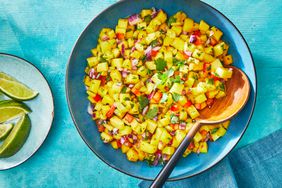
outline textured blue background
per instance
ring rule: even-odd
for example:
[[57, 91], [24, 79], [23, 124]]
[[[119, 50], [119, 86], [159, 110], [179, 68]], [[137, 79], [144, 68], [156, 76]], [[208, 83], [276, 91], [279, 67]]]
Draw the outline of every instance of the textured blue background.
[[[33, 157], [22, 165], [10, 170], [0, 172], [0, 187], [78, 187], [113, 187], [135, 187], [140, 181], [113, 170], [97, 158], [87, 147], [79, 136], [73, 124], [68, 111], [65, 97], [64, 80], [66, 65], [72, 48], [78, 36], [95, 15], [116, 1], [112, 0], [102, 0], [98, 1], [82, 0], [56, 1], [18, 0], [8, 1], [0, 0], [0, 51], [20, 56], [32, 62], [43, 72], [50, 84], [55, 98], [55, 118], [53, 126], [45, 143]], [[237, 147], [241, 147], [269, 134], [282, 127], [281, 117], [282, 99], [282, 91], [281, 87], [282, 79], [282, 72], [281, 44], [280, 44], [282, 25], [281, 14], [282, 4], [280, 0], [267, 1], [262, 0], [254, 2], [250, 0], [232, 0], [220, 1], [204, 0], [223, 13], [237, 26], [247, 40], [254, 57], [258, 78], [258, 94], [257, 103], [254, 115], [247, 131]]]

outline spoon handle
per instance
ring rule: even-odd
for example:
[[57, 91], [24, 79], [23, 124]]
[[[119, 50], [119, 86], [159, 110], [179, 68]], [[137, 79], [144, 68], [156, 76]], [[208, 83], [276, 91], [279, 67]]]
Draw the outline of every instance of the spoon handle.
[[165, 182], [173, 170], [175, 166], [179, 160], [182, 156], [182, 155], [189, 145], [191, 141], [199, 129], [200, 128], [200, 124], [197, 120], [196, 122], [192, 127], [175, 152], [170, 159], [165, 165], [159, 173], [151, 185], [150, 188], [160, 188]]

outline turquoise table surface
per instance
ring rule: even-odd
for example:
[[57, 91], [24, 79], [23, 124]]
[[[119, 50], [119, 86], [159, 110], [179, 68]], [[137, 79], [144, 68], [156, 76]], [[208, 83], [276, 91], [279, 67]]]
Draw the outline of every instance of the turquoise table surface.
[[[63, 1], [11, 0], [0, 0], [0, 52], [13, 54], [24, 58], [36, 65], [46, 77], [51, 86], [54, 95], [55, 109], [55, 117], [53, 126], [46, 141], [35, 155], [22, 165], [6, 171], [0, 171], [0, 187], [10, 188], [19, 187], [136, 187], [141, 180], [130, 177], [112, 169], [96, 157], [84, 143], [77, 132], [69, 114], [66, 101], [64, 80], [66, 67], [69, 56], [77, 38], [92, 18], [107, 7], [116, 2], [116, 0], [75, 0]], [[281, 13], [282, 5], [281, 0], [259, 0], [255, 2], [251, 0], [230, 0], [220, 1], [204, 0], [224, 14], [235, 24], [242, 33], [249, 45], [253, 55], [257, 71], [258, 87], [258, 96], [254, 115], [245, 134], [237, 146], [237, 148], [250, 144], [282, 127], [282, 86], [282, 67], [281, 46], [280, 42], [282, 26]]]

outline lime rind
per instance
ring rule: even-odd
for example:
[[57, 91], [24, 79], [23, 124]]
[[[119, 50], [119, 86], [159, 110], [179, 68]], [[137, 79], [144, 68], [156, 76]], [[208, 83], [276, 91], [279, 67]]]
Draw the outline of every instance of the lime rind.
[[9, 123], [10, 124], [0, 124], [0, 141], [4, 140], [9, 134], [13, 127], [13, 124]]
[[17, 81], [8, 80], [3, 78], [0, 78], [0, 91], [1, 91], [8, 96], [13, 99], [21, 101], [30, 100], [35, 98], [38, 94], [39, 93], [31, 89], [25, 85]]
[[15, 125], [10, 133], [4, 141], [2, 145], [0, 147], [0, 157], [9, 157], [13, 155], [19, 151], [22, 147], [27, 139], [29, 135], [31, 127], [31, 121], [28, 115], [23, 115]]
[[3, 108], [18, 108], [23, 110], [26, 114], [32, 112], [32, 110], [25, 104], [24, 103], [11, 100], [2, 100], [4, 101], [0, 101], [0, 109]]

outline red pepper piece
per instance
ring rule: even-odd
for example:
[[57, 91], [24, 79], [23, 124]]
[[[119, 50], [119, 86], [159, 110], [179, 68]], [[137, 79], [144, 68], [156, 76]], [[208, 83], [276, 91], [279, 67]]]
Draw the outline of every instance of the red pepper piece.
[[116, 108], [115, 104], [114, 106], [113, 104], [110, 109], [106, 114], [106, 117], [109, 118], [113, 116], [114, 111]]
[[102, 99], [102, 97], [98, 94], [97, 93], [93, 99], [97, 102], [101, 101]]

